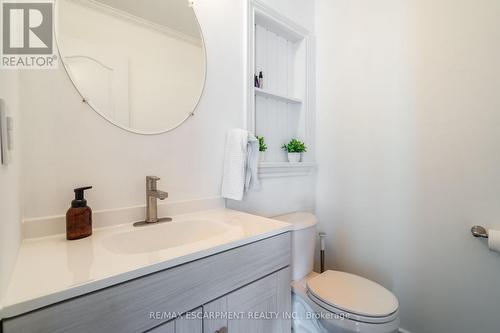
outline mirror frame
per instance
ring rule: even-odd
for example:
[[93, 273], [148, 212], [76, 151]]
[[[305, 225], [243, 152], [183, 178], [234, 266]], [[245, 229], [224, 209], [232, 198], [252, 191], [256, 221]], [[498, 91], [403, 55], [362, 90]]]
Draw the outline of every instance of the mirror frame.
[[63, 67], [73, 86], [81, 98], [81, 101], [87, 105], [103, 119], [115, 126], [131, 133], [142, 135], [157, 135], [170, 132], [178, 128], [190, 119], [196, 112], [206, 89], [208, 66], [207, 50], [204, 36], [195, 6], [195, 1], [191, 0], [186, 0], [193, 11], [201, 38], [201, 42], [205, 61], [204, 70], [203, 85], [199, 96], [191, 112], [189, 112], [183, 120], [168, 129], [159, 131], [142, 131], [118, 124], [100, 112], [98, 108], [85, 98], [77, 85], [76, 80], [72, 77], [71, 73], [63, 59], [63, 57], [59, 45], [58, 31], [59, 33], [59, 3], [66, 0], [54, 0], [54, 10], [55, 14], [54, 27], [54, 35], [55, 43], [59, 57], [59, 63], [62, 63]]

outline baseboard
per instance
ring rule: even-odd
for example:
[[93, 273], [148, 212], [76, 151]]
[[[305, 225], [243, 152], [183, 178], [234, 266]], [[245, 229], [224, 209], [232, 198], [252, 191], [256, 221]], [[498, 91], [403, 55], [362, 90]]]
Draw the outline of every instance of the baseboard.
[[[99, 228], [140, 221], [145, 219], [145, 204], [140, 206], [126, 207], [122, 208], [94, 211], [92, 215], [94, 228]], [[204, 210], [216, 209], [225, 207], [225, 201], [220, 197], [214, 197], [210, 198], [206, 198], [165, 203], [158, 203], [158, 213], [159, 217], [182, 215]], [[23, 239], [29, 239], [50, 236], [60, 234], [64, 234], [66, 229], [65, 214], [58, 216], [54, 216], [25, 219], [22, 224]]]

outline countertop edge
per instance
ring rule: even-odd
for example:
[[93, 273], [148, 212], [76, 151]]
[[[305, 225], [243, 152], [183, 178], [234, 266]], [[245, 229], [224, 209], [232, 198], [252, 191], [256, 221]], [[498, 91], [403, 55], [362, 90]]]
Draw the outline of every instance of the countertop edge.
[[283, 234], [291, 231], [291, 224], [265, 233], [228, 243], [205, 250], [199, 251], [151, 265], [146, 266], [101, 279], [87, 282], [83, 284], [50, 294], [41, 296], [35, 298], [10, 305], [0, 304], [0, 320], [12, 318], [35, 310], [90, 293], [116, 285], [144, 276], [207, 257], [226, 251], [262, 240]]

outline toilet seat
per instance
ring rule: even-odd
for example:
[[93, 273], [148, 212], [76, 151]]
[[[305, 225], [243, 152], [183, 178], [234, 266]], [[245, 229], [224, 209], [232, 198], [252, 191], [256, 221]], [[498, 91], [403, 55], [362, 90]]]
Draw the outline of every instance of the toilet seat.
[[367, 323], [385, 323], [395, 320], [398, 316], [398, 309], [399, 305], [396, 297], [389, 291], [380, 285], [374, 282], [356, 275], [337, 271], [327, 271], [307, 281], [307, 295], [316, 304], [328, 311], [337, 314], [345, 314], [349, 319]]

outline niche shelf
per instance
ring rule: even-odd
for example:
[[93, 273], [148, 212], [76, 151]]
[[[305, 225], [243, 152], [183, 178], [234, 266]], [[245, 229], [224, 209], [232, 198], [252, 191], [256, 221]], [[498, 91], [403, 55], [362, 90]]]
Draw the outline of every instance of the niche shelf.
[[255, 95], [257, 96], [261, 96], [263, 97], [276, 99], [276, 100], [288, 103], [299, 104], [303, 102], [301, 99], [290, 97], [280, 94], [264, 90], [265, 89], [255, 88]]
[[259, 174], [261, 178], [291, 177], [302, 176], [308, 175], [311, 170], [315, 167], [315, 163], [311, 162], [290, 163], [288, 162], [262, 162], [259, 166]]
[[[312, 46], [312, 37], [309, 31], [290, 19], [277, 12], [259, 0], [252, 0], [249, 5], [248, 68], [248, 89], [247, 128], [259, 136], [264, 136], [268, 148], [265, 161], [260, 164], [259, 173], [261, 177], [305, 176], [315, 167], [314, 156], [313, 138], [314, 118], [312, 113], [314, 96], [313, 85], [313, 64], [314, 56]], [[281, 146], [293, 138], [296, 138], [305, 142], [309, 149], [305, 154], [301, 163], [287, 163], [287, 157]], [[263, 88], [254, 87], [254, 77], [263, 72]]]

